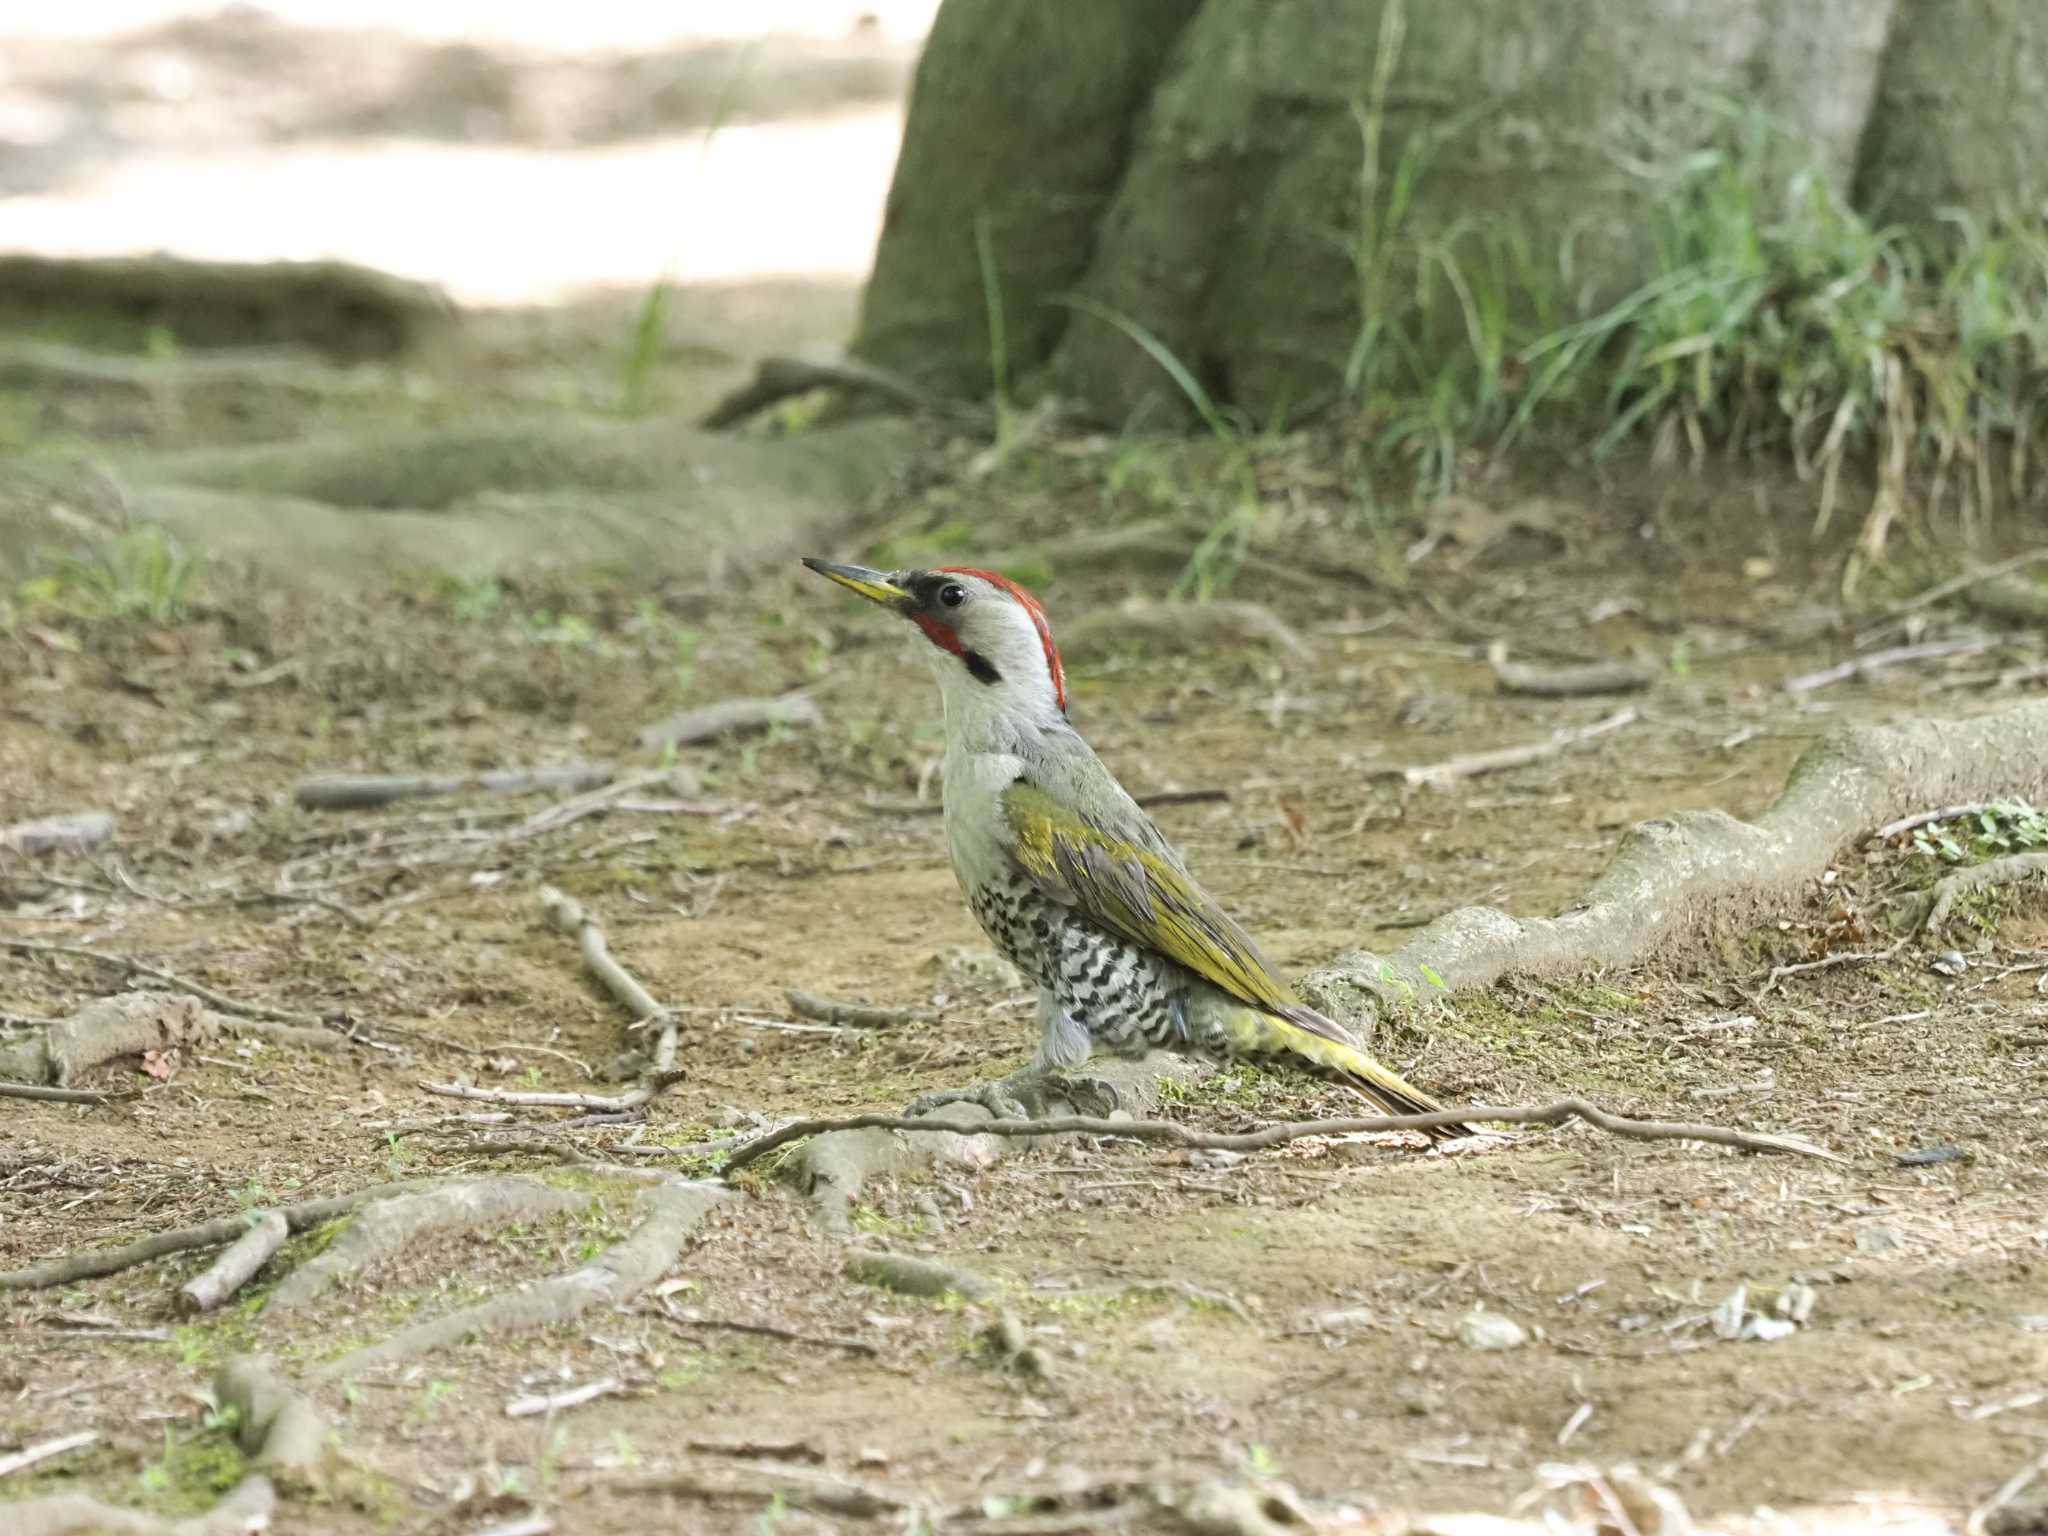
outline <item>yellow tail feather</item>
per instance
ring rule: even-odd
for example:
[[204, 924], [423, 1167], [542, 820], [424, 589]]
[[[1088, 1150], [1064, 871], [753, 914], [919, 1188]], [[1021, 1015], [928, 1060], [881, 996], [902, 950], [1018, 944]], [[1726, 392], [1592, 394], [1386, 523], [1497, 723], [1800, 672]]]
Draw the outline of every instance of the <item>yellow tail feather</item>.
[[[1392, 1115], [1429, 1114], [1446, 1106], [1407, 1082], [1363, 1050], [1283, 1018], [1248, 1007], [1233, 1008], [1223, 1020], [1223, 1033], [1232, 1054], [1250, 1057], [1279, 1057], [1310, 1073], [1349, 1086]], [[1439, 1140], [1474, 1134], [1469, 1126], [1453, 1124], [1431, 1129], [1426, 1133]]]

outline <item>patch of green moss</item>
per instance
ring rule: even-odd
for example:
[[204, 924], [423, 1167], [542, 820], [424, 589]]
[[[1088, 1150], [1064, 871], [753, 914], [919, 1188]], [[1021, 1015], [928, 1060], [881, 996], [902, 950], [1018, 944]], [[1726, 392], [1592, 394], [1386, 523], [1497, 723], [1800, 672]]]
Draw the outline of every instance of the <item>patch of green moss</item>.
[[162, 1455], [143, 1467], [136, 1478], [143, 1506], [163, 1514], [186, 1514], [208, 1509], [246, 1474], [246, 1460], [230, 1435], [224, 1427], [184, 1434], [166, 1428]]

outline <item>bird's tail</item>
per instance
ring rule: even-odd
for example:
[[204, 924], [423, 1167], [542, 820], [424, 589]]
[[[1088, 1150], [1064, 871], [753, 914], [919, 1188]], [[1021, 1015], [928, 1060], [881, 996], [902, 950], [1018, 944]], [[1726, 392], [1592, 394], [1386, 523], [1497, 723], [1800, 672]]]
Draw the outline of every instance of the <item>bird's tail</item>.
[[[1347, 1038], [1347, 1031], [1313, 1010], [1297, 1004], [1285, 1017], [1243, 1005], [1230, 1008], [1219, 1023], [1230, 1054], [1254, 1059], [1283, 1060], [1297, 1068], [1352, 1088], [1391, 1115], [1430, 1114], [1445, 1109], [1440, 1102], [1410, 1084]], [[1426, 1130], [1433, 1139], [1447, 1140], [1474, 1134], [1470, 1126], [1454, 1123]]]

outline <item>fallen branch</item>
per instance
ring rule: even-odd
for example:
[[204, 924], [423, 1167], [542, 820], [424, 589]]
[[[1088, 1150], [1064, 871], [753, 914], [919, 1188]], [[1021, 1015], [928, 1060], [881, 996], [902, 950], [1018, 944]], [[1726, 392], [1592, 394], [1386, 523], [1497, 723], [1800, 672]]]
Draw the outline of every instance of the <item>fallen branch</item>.
[[1925, 933], [1931, 937], [1944, 933], [1956, 902], [1965, 895], [1989, 887], [2019, 883], [2038, 876], [2048, 876], [2048, 851], [2035, 851], [1996, 858], [1958, 871], [1942, 878], [1933, 888], [1934, 899], [1923, 927]]
[[1872, 840], [1883, 842], [1923, 826], [1980, 814], [1985, 811], [1994, 809], [2006, 802], [1988, 801], [1974, 801], [1968, 803], [1915, 812], [1886, 823], [1871, 834]]
[[791, 988], [785, 993], [790, 1006], [798, 1015], [824, 1023], [857, 1028], [887, 1028], [915, 1022], [928, 1022], [937, 1016], [935, 1010], [911, 1007], [891, 1007], [845, 1002], [824, 998], [798, 988]]
[[1633, 724], [1639, 718], [1634, 708], [1625, 708], [1587, 726], [1560, 729], [1544, 741], [1455, 756], [1436, 764], [1379, 770], [1382, 775], [1399, 775], [1409, 787], [1444, 787], [1471, 777], [1514, 769], [1553, 759], [1583, 744]]
[[140, 1096], [134, 1092], [106, 1092], [7, 1082], [0, 1082], [0, 1096], [33, 1101], [78, 1104], [97, 1106]]
[[1990, 649], [1997, 643], [1993, 638], [1979, 636], [1920, 643], [1875, 651], [1823, 669], [1787, 678], [1783, 686], [1787, 693], [1798, 696], [1853, 678], [1868, 678], [1889, 667], [1918, 661], [1977, 654]]
[[754, 1139], [734, 1151], [726, 1165], [728, 1175], [791, 1141], [828, 1132], [869, 1129], [896, 1131], [971, 1133], [1002, 1137], [1039, 1137], [1073, 1134], [1162, 1142], [1190, 1148], [1238, 1151], [1260, 1150], [1304, 1138], [1425, 1130], [1460, 1124], [1495, 1123], [1556, 1124], [1576, 1118], [1611, 1134], [1640, 1140], [1694, 1140], [1750, 1151], [1804, 1155], [1842, 1164], [1846, 1159], [1802, 1139], [1693, 1123], [1641, 1120], [1615, 1115], [1575, 1097], [1540, 1106], [1467, 1105], [1424, 1114], [1284, 1123], [1245, 1133], [1208, 1132], [1175, 1121], [1059, 1116], [1036, 1120], [990, 1120], [965, 1126], [930, 1117], [877, 1114], [793, 1122]]
[[744, 698], [723, 701], [673, 716], [641, 730], [638, 740], [642, 749], [651, 751], [769, 729], [778, 726], [813, 728], [821, 724], [823, 717], [815, 701], [807, 693], [797, 692], [771, 698]]
[[276, 1500], [275, 1491], [267, 1478], [257, 1475], [243, 1480], [206, 1513], [181, 1518], [157, 1516], [124, 1507], [106, 1504], [81, 1493], [60, 1493], [15, 1503], [8, 1507], [8, 1536], [253, 1536], [268, 1529]]
[[632, 1299], [673, 1265], [688, 1234], [729, 1192], [715, 1186], [668, 1177], [656, 1182], [648, 1193], [645, 1217], [628, 1237], [575, 1271], [494, 1296], [489, 1300], [409, 1327], [353, 1351], [321, 1368], [316, 1374], [323, 1381], [343, 1380], [487, 1333], [500, 1333], [566, 1322], [595, 1307], [616, 1307]]
[[2048, 624], [2048, 585], [2025, 579], [2013, 574], [2003, 574], [1989, 578], [1964, 590], [1963, 595], [1966, 606], [1992, 617], [2022, 624], [2037, 625]]
[[267, 1357], [230, 1358], [216, 1375], [215, 1394], [220, 1403], [236, 1408], [235, 1434], [240, 1447], [256, 1465], [297, 1482], [310, 1480], [318, 1467], [326, 1439], [326, 1425], [308, 1398], [291, 1386]]
[[619, 1395], [625, 1390], [616, 1378], [604, 1378], [580, 1386], [552, 1393], [530, 1394], [512, 1399], [505, 1404], [504, 1415], [514, 1418], [549, 1415], [593, 1401], [601, 1397]]
[[1907, 941], [1902, 939], [1882, 951], [1846, 952], [1826, 956], [1815, 960], [1778, 966], [1770, 971], [1757, 995], [1759, 1000], [1768, 995], [1783, 981], [1792, 977], [1850, 966], [1881, 962], [1893, 958], [1903, 950]]
[[207, 1002], [221, 1011], [248, 1018], [268, 1020], [313, 1029], [322, 1029], [322, 1021], [312, 1015], [291, 1012], [259, 1004], [246, 1004], [171, 972], [148, 966], [130, 956], [79, 945], [70, 945], [31, 940], [0, 938], [0, 950], [57, 955], [87, 959], [103, 965], [121, 969], [125, 976], [143, 976]]
[[254, 1219], [243, 1234], [218, 1255], [210, 1267], [178, 1289], [178, 1307], [189, 1315], [214, 1310], [226, 1302], [284, 1246], [291, 1228], [282, 1213], [270, 1209]]
[[643, 1309], [676, 1329], [734, 1332], [870, 1355], [879, 1354], [879, 1346], [868, 1340], [835, 1336], [810, 1335], [773, 1325], [704, 1317], [694, 1312], [680, 1312], [665, 1306]]
[[736, 1501], [785, 1504], [822, 1513], [866, 1520], [909, 1509], [906, 1500], [818, 1469], [740, 1463], [708, 1467], [606, 1483], [607, 1491], [632, 1494], [651, 1494], [711, 1501]]
[[511, 768], [456, 775], [384, 775], [322, 774], [303, 779], [295, 789], [295, 802], [303, 809], [344, 809], [378, 807], [406, 799], [444, 796], [461, 793], [523, 794], [539, 791], [586, 791], [609, 784], [616, 774], [613, 764], [597, 763], [528, 769]]
[[559, 1189], [514, 1176], [464, 1180], [423, 1190], [404, 1190], [366, 1204], [334, 1241], [283, 1279], [265, 1302], [265, 1313], [282, 1313], [308, 1304], [375, 1265], [386, 1262], [425, 1239], [541, 1218], [589, 1205], [589, 1193]]
[[528, 1107], [565, 1108], [604, 1113], [621, 1113], [643, 1106], [661, 1089], [681, 1079], [679, 1074], [659, 1074], [624, 1094], [611, 1096], [573, 1092], [508, 1090], [480, 1087], [464, 1083], [422, 1082], [421, 1089], [432, 1094], [472, 1101]]
[[1511, 661], [1506, 643], [1497, 641], [1488, 648], [1487, 658], [1501, 692], [1544, 697], [1570, 697], [1631, 692], [1648, 687], [1660, 672], [1657, 663], [1646, 657], [1548, 667]]
[[100, 1438], [97, 1431], [87, 1430], [26, 1446], [19, 1451], [0, 1457], [0, 1479], [41, 1462], [97, 1442]]
[[1560, 916], [1518, 918], [1492, 908], [1464, 908], [1437, 918], [1390, 956], [1352, 950], [1302, 978], [1297, 987], [1324, 1014], [1370, 1035], [1381, 1020], [1406, 1015], [1422, 1001], [1492, 984], [1509, 975], [1537, 977], [1627, 968], [1653, 952], [1668, 961], [1679, 946], [1750, 928], [1775, 900], [1807, 891], [1838, 856], [1880, 826], [1928, 805], [2048, 797], [2048, 699], [1961, 721], [1927, 721], [1843, 730], [1812, 745], [1794, 766], [1783, 794], [1752, 824], [1716, 811], [1688, 811], [1646, 821], [1630, 829], [1608, 869]]
[[637, 1023], [643, 1024], [667, 1016], [667, 1011], [610, 955], [604, 930], [577, 902], [552, 886], [543, 886], [539, 896], [545, 914], [558, 930], [575, 937], [585, 966], [610, 994], [628, 1008]]
[[2036, 549], [1976, 571], [1972, 571], [1944, 581], [1887, 610], [1884, 616], [1888, 619], [1895, 619], [1935, 604], [1987, 581], [1999, 578], [2048, 560], [2048, 549]]
[[[248, 1220], [237, 1215], [160, 1233], [114, 1248], [89, 1250], [10, 1272], [0, 1272], [0, 1289], [41, 1289], [117, 1273], [170, 1254], [231, 1243], [247, 1230]], [[295, 1234], [347, 1213], [366, 1202], [420, 1187], [416, 1182], [398, 1182], [372, 1186], [354, 1193], [277, 1207]]]
[[94, 811], [67, 814], [17, 823], [0, 830], [0, 848], [28, 855], [56, 852], [82, 852], [98, 847], [111, 837], [116, 820], [111, 812]]

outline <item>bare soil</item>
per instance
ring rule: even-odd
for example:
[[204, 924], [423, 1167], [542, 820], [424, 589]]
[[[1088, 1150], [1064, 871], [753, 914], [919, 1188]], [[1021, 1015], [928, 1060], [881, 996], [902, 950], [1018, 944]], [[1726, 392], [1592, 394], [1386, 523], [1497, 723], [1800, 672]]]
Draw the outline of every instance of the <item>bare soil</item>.
[[[663, 1469], [772, 1448], [941, 1511], [1130, 1477], [1280, 1479], [1328, 1510], [1506, 1509], [1555, 1461], [1637, 1462], [1713, 1520], [1831, 1509], [1843, 1528], [1958, 1526], [2048, 1436], [2048, 1208], [2043, 1189], [2047, 908], [2014, 892], [1969, 907], [1952, 976], [1921, 949], [1764, 983], [1775, 964], [1880, 950], [1937, 861], [1898, 847], [1848, 851], [1831, 882], [1736, 944], [1566, 986], [1503, 986], [1378, 1043], [1403, 1072], [1453, 1102], [1584, 1095], [1617, 1110], [1799, 1133], [1848, 1156], [1846, 1166], [1614, 1140], [1578, 1127], [1456, 1157], [1393, 1141], [1308, 1142], [1227, 1165], [1138, 1145], [1063, 1146], [878, 1188], [857, 1213], [863, 1243], [942, 1258], [995, 1281], [989, 1301], [920, 1301], [852, 1284], [792, 1190], [751, 1174], [684, 1255], [670, 1302], [802, 1340], [685, 1328], [649, 1309], [462, 1345], [323, 1394], [347, 1469], [281, 1530], [457, 1532], [537, 1509], [576, 1532], [888, 1529], [850, 1517], [630, 1490]], [[245, 1039], [143, 1071], [129, 1060], [88, 1080], [139, 1095], [99, 1108], [0, 1101], [0, 1266], [401, 1176], [554, 1166], [465, 1125], [393, 1126], [475, 1109], [425, 1092], [429, 1080], [603, 1092], [623, 1021], [539, 915], [544, 880], [582, 899], [657, 998], [685, 1008], [680, 1081], [638, 1123], [565, 1133], [592, 1157], [626, 1141], [685, 1144], [789, 1117], [877, 1108], [1007, 1071], [1030, 1049], [1029, 1001], [950, 956], [983, 943], [957, 898], [934, 814], [935, 704], [912, 640], [794, 573], [736, 590], [679, 556], [673, 575], [413, 579], [319, 603], [237, 571], [210, 570], [182, 619], [102, 621], [17, 609], [0, 642], [0, 821], [103, 806], [119, 816], [115, 842], [95, 855], [0, 856], [0, 933], [129, 954], [245, 1000], [317, 1015], [364, 1038], [331, 1054]], [[1713, 512], [1753, 501], [1747, 482], [1617, 480], [1477, 551], [1451, 541], [1407, 569], [1317, 519], [1313, 444], [1261, 472], [1306, 487], [1231, 594], [1264, 602], [1303, 638], [1302, 658], [1223, 638], [1093, 644], [1073, 658], [1076, 719], [1133, 790], [1220, 789], [1229, 799], [1158, 810], [1200, 875], [1292, 971], [1470, 902], [1554, 911], [1597, 872], [1630, 822], [1682, 806], [1758, 811], [1807, 741], [1839, 722], [1994, 708], [2010, 695], [1965, 683], [2029, 654], [2027, 639], [1794, 698], [1783, 679], [1847, 654], [1847, 635], [1806, 622], [1814, 584], [1770, 545], [1729, 550]], [[159, 1511], [204, 1507], [243, 1467], [200, 1393], [220, 1357], [258, 1346], [303, 1369], [423, 1315], [574, 1266], [631, 1226], [630, 1190], [582, 1217], [429, 1245], [302, 1318], [270, 1320], [246, 1304], [188, 1323], [170, 1305], [202, 1254], [47, 1293], [1, 1292], [0, 1450], [87, 1428], [99, 1443], [9, 1478], [10, 1497], [72, 1486]], [[436, 771], [635, 755], [636, 730], [679, 706], [808, 686], [825, 724], [682, 749], [689, 813], [609, 813], [519, 843], [488, 837], [546, 801], [468, 796], [352, 813], [296, 810], [291, 786], [314, 770]], [[1079, 441], [967, 479], [968, 446], [938, 445], [883, 554], [937, 542], [1038, 550], [1055, 623], [1165, 583], [1155, 571], [1061, 556], [1078, 529], [1143, 513], [1109, 443]], [[1551, 762], [1437, 792], [1376, 773], [1593, 721], [1611, 702], [1502, 696], [1478, 652], [1497, 633], [1534, 660], [1650, 652], [1668, 660], [1633, 726]], [[1227, 1070], [1167, 1111], [1215, 1129], [1352, 1111], [1318, 1084]], [[56, 1017], [120, 985], [117, 968], [14, 953], [0, 958], [0, 1010]], [[787, 987], [937, 1012], [885, 1031], [791, 1033]], [[1795, 1281], [1817, 1293], [1808, 1322], [1774, 1341], [1719, 1339], [1708, 1316], [1740, 1285], [1760, 1312]], [[1005, 1309], [1023, 1321], [1053, 1374], [1025, 1379], [990, 1357], [980, 1334]], [[622, 1392], [552, 1416], [508, 1418], [507, 1400], [610, 1376]], [[1515, 1319], [1529, 1337], [1504, 1353], [1460, 1342], [1475, 1307]], [[1494, 509], [1540, 504], [1502, 484]]]

